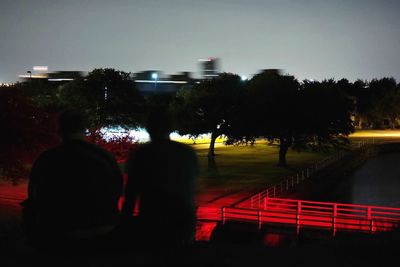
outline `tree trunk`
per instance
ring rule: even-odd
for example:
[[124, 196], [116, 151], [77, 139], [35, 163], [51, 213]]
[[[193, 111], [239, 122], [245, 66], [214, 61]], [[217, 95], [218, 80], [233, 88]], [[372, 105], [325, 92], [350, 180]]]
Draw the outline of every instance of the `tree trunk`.
[[286, 157], [287, 152], [289, 147], [289, 143], [288, 142], [285, 138], [281, 137], [280, 139], [279, 154], [279, 158], [278, 165], [284, 167], [286, 167], [287, 166]]
[[214, 130], [211, 134], [211, 139], [209, 147], [208, 156], [209, 160], [211, 158], [214, 158], [215, 154], [215, 142], [218, 136], [218, 135]]
[[211, 134], [211, 139], [209, 147], [208, 156], [208, 173], [214, 175], [218, 173], [217, 166], [215, 160], [215, 142], [218, 136], [218, 135], [214, 130]]
[[218, 170], [216, 162], [214, 157], [208, 157], [208, 174], [212, 176], [213, 176], [218, 174]]

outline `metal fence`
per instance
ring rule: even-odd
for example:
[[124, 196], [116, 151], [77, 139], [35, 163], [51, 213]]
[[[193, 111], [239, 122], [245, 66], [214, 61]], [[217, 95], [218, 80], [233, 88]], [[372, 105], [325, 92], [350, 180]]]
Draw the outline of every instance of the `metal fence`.
[[[273, 185], [241, 202], [236, 204], [235, 206], [246, 206], [252, 208], [257, 208], [260, 204], [261, 200], [266, 197], [281, 197], [283, 193], [291, 192], [294, 188], [305, 180], [329, 166], [338, 161], [344, 158], [349, 152], [341, 151], [316, 163], [298, 172], [292, 176], [278, 183]], [[358, 150], [364, 152], [367, 158], [371, 157], [372, 153], [370, 148], [370, 144], [375, 144], [375, 141], [366, 139], [367, 140], [360, 140], [357, 142], [353, 143], [352, 150]]]
[[[258, 208], [262, 199], [266, 197], [273, 197], [273, 198], [281, 196], [283, 193], [290, 192], [294, 188], [305, 180], [309, 178], [316, 173], [332, 164], [337, 161], [343, 158], [347, 154], [344, 152], [340, 152], [335, 154], [300, 171], [294, 175], [276, 184], [271, 186], [264, 190], [250, 197], [250, 208]], [[247, 199], [242, 202], [242, 203], [249, 200]]]
[[337, 231], [345, 231], [373, 233], [392, 230], [400, 226], [400, 208], [348, 204], [285, 199], [263, 197], [258, 210], [232, 207], [225, 207], [221, 209], [221, 222], [234, 221], [257, 223], [260, 229], [265, 224], [285, 225], [295, 227], [298, 234], [301, 229], [325, 229], [331, 231], [334, 237]]

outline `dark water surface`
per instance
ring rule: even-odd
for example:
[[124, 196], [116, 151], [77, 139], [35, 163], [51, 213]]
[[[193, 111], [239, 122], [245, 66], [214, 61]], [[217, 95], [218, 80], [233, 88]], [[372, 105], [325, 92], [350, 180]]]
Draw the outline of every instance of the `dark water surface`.
[[375, 205], [379, 206], [400, 207], [400, 152], [382, 153], [369, 160], [355, 171], [350, 178], [344, 181], [326, 195], [326, 201], [357, 204]]

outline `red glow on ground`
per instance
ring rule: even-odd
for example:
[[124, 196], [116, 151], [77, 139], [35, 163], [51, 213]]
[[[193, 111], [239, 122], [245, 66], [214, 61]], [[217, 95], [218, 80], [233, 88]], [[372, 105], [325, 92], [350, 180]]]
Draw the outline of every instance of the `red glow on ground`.
[[264, 245], [272, 247], [278, 247], [282, 245], [285, 239], [285, 238], [282, 234], [274, 233], [266, 233], [264, 237]]
[[198, 221], [196, 227], [196, 241], [209, 241], [214, 230], [217, 225], [217, 222], [206, 222]]

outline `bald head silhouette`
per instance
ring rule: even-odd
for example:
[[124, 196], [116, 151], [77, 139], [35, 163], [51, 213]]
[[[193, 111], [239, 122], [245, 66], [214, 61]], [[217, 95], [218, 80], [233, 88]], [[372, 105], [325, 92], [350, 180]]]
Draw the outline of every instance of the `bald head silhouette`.
[[82, 112], [72, 109], [68, 109], [61, 112], [58, 118], [59, 133], [63, 140], [74, 139], [83, 139], [85, 135], [86, 128], [88, 127], [88, 122], [86, 116]]
[[147, 118], [146, 124], [145, 127], [150, 136], [150, 137], [152, 141], [163, 140], [169, 139], [169, 134], [171, 133], [173, 126], [172, 118], [170, 114], [167, 109], [161, 108], [156, 108], [151, 110]]

